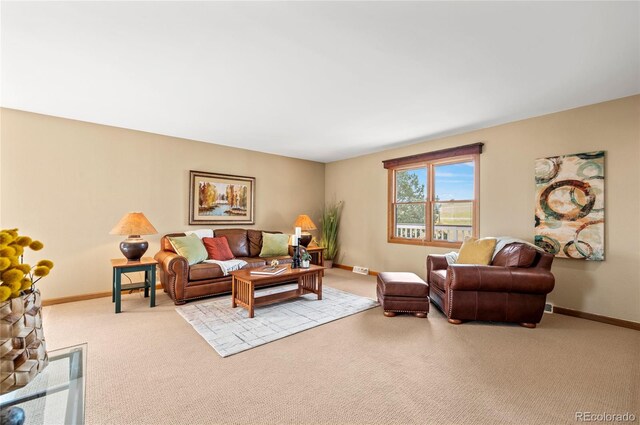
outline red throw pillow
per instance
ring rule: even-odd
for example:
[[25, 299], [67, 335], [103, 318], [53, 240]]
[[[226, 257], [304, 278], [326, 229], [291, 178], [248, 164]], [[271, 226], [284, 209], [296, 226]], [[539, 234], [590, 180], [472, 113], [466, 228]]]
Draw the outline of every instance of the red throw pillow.
[[208, 253], [209, 259], [221, 261], [225, 261], [230, 260], [235, 258], [231, 250], [227, 238], [224, 236], [211, 238], [207, 237], [202, 239], [205, 247]]

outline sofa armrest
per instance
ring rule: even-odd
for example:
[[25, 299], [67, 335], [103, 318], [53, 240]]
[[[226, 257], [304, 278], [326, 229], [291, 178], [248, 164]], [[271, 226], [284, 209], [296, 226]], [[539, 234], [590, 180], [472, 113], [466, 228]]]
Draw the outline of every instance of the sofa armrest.
[[452, 290], [457, 291], [513, 292], [522, 293], [548, 294], [554, 289], [555, 279], [552, 273], [544, 269], [536, 268], [512, 268], [492, 266], [453, 264], [448, 268], [446, 285]]
[[177, 254], [174, 252], [162, 250], [155, 254], [154, 259], [159, 262], [160, 279], [163, 286], [175, 303], [177, 303], [184, 298], [184, 289], [187, 283], [189, 270], [188, 262], [186, 258]]
[[439, 255], [431, 254], [426, 257], [427, 278], [427, 282], [432, 270], [433, 271], [438, 270], [446, 270], [448, 267], [448, 263], [444, 255]]

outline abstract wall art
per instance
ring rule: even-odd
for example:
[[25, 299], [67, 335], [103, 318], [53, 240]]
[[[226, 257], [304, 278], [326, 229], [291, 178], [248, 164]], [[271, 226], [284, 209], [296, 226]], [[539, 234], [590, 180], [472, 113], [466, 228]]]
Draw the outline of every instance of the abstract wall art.
[[605, 151], [583, 153], [536, 159], [535, 166], [536, 196], [535, 227], [535, 244], [558, 257], [596, 261], [603, 261], [605, 257], [605, 226], [604, 183]]

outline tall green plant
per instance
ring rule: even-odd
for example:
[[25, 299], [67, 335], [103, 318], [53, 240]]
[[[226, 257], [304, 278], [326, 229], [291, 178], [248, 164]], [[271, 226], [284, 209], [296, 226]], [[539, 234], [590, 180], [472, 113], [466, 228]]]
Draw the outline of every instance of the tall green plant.
[[326, 205], [322, 215], [321, 222], [322, 230], [321, 245], [327, 249], [325, 249], [324, 258], [328, 260], [333, 260], [338, 256], [339, 248], [338, 237], [340, 218], [343, 203], [341, 200], [340, 202], [336, 202]]

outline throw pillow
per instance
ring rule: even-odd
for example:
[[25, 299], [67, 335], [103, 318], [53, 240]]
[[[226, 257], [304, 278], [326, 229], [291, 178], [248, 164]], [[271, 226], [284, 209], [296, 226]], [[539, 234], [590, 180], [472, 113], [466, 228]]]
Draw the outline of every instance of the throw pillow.
[[194, 234], [193, 234], [182, 237], [170, 237], [168, 238], [176, 253], [186, 258], [189, 265], [200, 263], [208, 258], [208, 254], [202, 241]]
[[261, 257], [269, 257], [284, 256], [288, 255], [288, 247], [289, 235], [285, 234], [273, 234], [262, 232], [262, 249], [259, 255]]
[[235, 258], [229, 246], [228, 239], [224, 236], [219, 237], [204, 237], [202, 240], [206, 249], [208, 253], [208, 258], [211, 259], [221, 261], [226, 261], [231, 260]]
[[457, 264], [465, 264], [488, 265], [490, 264], [497, 241], [495, 238], [485, 238], [481, 239], [471, 238], [466, 238], [460, 249]]

